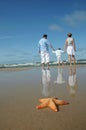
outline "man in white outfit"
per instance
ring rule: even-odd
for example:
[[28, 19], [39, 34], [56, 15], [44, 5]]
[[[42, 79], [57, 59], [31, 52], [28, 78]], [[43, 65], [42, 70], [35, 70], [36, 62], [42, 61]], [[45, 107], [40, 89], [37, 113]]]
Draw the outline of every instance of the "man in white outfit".
[[65, 46], [65, 50], [66, 50], [68, 55], [68, 59], [71, 65], [72, 60], [74, 60], [74, 65], [75, 63], [75, 54], [76, 48], [74, 39], [72, 38], [72, 34], [70, 33], [67, 34], [68, 38], [66, 40]]
[[40, 40], [38, 45], [39, 51], [41, 58], [41, 62], [43, 70], [44, 68], [45, 62], [47, 65], [48, 70], [49, 68], [50, 57], [49, 52], [49, 47], [53, 49], [54, 50], [52, 46], [48, 40], [47, 39], [47, 35], [45, 33], [42, 38]]

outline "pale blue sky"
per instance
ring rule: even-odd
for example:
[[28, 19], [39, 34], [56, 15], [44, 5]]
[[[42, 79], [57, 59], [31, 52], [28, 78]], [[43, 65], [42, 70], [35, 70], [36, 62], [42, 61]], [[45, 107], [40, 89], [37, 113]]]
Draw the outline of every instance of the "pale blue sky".
[[[67, 0], [63, 1], [53, 0], [54, 1], [46, 0], [0, 0], [0, 64], [7, 63], [20, 63], [33, 62], [40, 61], [40, 57], [38, 53], [38, 42], [42, 36], [45, 32], [48, 36], [49, 41], [52, 43], [55, 49], [59, 47], [63, 48], [67, 37], [67, 33], [70, 32], [72, 33], [75, 40], [76, 45], [77, 49], [77, 53], [76, 54], [77, 58], [86, 58], [86, 7], [85, 0], [71, 0], [73, 1]], [[53, 55], [50, 49], [51, 56], [51, 60], [56, 60], [56, 58], [54, 54]], [[66, 58], [66, 54], [65, 57], [63, 58]]]

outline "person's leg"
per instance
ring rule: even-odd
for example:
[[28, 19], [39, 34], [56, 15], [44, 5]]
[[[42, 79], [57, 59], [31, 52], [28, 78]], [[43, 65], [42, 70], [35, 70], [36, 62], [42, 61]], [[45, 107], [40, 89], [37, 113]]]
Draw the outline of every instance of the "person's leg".
[[50, 69], [50, 66], [48, 61], [47, 64], [47, 69]]
[[62, 60], [62, 65], [64, 68], [64, 62]]
[[60, 66], [60, 56], [58, 56], [58, 66]]
[[43, 51], [41, 54], [41, 64], [43, 69], [45, 69], [45, 55]]
[[76, 62], [75, 55], [72, 55], [72, 57], [74, 61], [74, 65], [76, 65]]
[[74, 50], [72, 46], [68, 46], [67, 50], [68, 58], [70, 64], [71, 66], [72, 60], [73, 50]]
[[72, 58], [74, 62], [74, 66], [76, 64], [75, 53], [75, 51], [73, 47], [72, 49]]
[[46, 52], [46, 57], [45, 55], [46, 59], [47, 69], [50, 69], [50, 64], [49, 66], [50, 61], [50, 57], [48, 52]]
[[58, 65], [58, 55], [57, 57], [57, 67]]
[[46, 64], [42, 63], [42, 69], [45, 69], [45, 65]]
[[62, 56], [61, 55], [59, 61], [60, 59], [60, 63], [64, 68], [64, 63], [62, 59]]
[[71, 60], [71, 55], [68, 55], [68, 60], [71, 66], [71, 62], [72, 58]]

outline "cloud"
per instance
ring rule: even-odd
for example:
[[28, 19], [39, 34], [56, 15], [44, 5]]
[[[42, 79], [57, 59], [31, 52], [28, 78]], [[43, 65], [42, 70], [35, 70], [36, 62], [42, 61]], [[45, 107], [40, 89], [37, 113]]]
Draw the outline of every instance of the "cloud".
[[2, 36], [1, 35], [0, 40], [5, 39], [10, 39], [14, 37], [11, 36]]
[[53, 24], [49, 26], [49, 30], [54, 31], [63, 31], [63, 28], [62, 27], [57, 25], [58, 24]]
[[75, 26], [80, 25], [86, 22], [86, 11], [76, 11], [71, 14], [66, 14], [62, 19], [64, 22], [71, 26]]

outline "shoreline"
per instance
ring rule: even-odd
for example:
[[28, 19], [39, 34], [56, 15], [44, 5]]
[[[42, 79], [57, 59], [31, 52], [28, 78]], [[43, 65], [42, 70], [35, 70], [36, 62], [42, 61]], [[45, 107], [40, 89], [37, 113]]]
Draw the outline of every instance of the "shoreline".
[[[41, 64], [40, 66], [35, 66], [21, 67], [22, 66], [18, 67], [8, 67], [0, 68], [0, 71], [17, 71], [30, 70], [36, 68], [41, 68]], [[84, 64], [76, 64], [76, 67], [86, 67], [86, 63]], [[52, 65], [50, 65], [50, 68], [56, 67], [60, 67], [56, 64]], [[64, 67], [66, 67], [70, 66], [70, 64], [64, 64]], [[72, 66], [74, 65], [73, 63]], [[61, 64], [61, 66], [62, 66], [62, 65]], [[46, 67], [46, 66], [45, 65], [45, 67]]]

